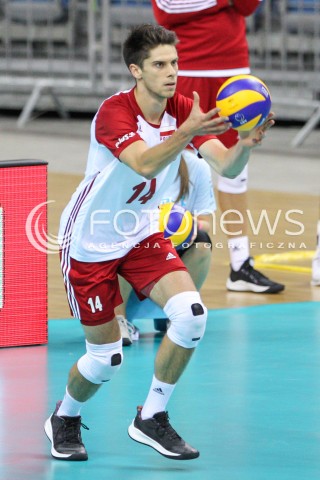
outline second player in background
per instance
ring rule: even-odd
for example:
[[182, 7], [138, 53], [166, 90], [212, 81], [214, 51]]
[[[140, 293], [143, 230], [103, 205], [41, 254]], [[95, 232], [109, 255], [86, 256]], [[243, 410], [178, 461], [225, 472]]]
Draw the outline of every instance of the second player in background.
[[[151, 0], [156, 21], [168, 29], [175, 31], [179, 40], [177, 47], [179, 56], [179, 74], [177, 91], [193, 99], [192, 91], [197, 91], [200, 96], [202, 110], [207, 111], [215, 107], [216, 95], [221, 85], [229, 78], [235, 75], [250, 73], [248, 44], [246, 36], [246, 24], [245, 17], [252, 15], [262, 2], [258, 0], [195, 0], [184, 3], [179, 0]], [[248, 206], [247, 201], [248, 167], [235, 179], [229, 179], [219, 176], [217, 181], [218, 201], [221, 212], [226, 214], [225, 220], [239, 222], [239, 218], [243, 218], [241, 234], [239, 236], [239, 223], [229, 224], [228, 247], [230, 255], [231, 270], [226, 285], [228, 290], [241, 292], [250, 291], [257, 293], [277, 293], [284, 290], [284, 285], [271, 280], [255, 269], [250, 253], [247, 212]], [[231, 129], [218, 137], [228, 149], [237, 142], [238, 134], [236, 130]]]

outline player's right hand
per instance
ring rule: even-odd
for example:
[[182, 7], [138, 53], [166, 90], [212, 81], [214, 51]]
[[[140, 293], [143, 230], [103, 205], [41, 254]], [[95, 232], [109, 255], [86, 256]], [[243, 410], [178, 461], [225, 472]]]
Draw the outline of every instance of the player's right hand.
[[192, 108], [189, 116], [184, 123], [183, 126], [188, 128], [190, 134], [194, 136], [199, 135], [199, 136], [208, 135], [219, 135], [227, 131], [231, 126], [228, 117], [222, 117], [216, 116], [220, 109], [216, 108], [212, 109], [206, 113], [203, 112], [200, 107], [200, 99], [198, 93], [194, 91], [193, 94], [194, 100]]
[[239, 134], [242, 144], [246, 146], [253, 147], [261, 145], [266, 133], [275, 123], [274, 119], [275, 117], [274, 112], [270, 112], [265, 122], [261, 125], [249, 131], [243, 132], [240, 131]]

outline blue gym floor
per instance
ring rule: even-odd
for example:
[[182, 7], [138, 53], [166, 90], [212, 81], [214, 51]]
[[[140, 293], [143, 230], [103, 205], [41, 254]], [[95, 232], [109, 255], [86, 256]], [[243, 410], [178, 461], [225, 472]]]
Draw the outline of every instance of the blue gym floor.
[[9, 348], [1, 350], [0, 380], [1, 384], [0, 429], [0, 480], [131, 480], [165, 480], [320, 480], [320, 303], [308, 302], [210, 311], [206, 334], [175, 391], [168, 407], [173, 426], [187, 441], [200, 450], [200, 459], [185, 462], [166, 459], [150, 448], [133, 442], [127, 435], [127, 428], [135, 414], [136, 406], [142, 403], [148, 391], [153, 369], [153, 359], [162, 335], [154, 331], [152, 320], [135, 321], [141, 330], [141, 338], [130, 347], [124, 348], [125, 357], [122, 369], [110, 383], [104, 386], [82, 411], [83, 421], [91, 429], [82, 433], [89, 455], [89, 461], [76, 463], [56, 461], [50, 455], [50, 444], [43, 431], [43, 423], [63, 394], [69, 368], [84, 351], [84, 345], [81, 327], [76, 320], [55, 320], [49, 322], [49, 344], [44, 346]]

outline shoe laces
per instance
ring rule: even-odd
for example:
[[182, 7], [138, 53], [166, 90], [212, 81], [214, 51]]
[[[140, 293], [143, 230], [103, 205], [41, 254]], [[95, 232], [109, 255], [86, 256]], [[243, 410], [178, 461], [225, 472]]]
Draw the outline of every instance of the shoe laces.
[[117, 317], [118, 323], [125, 327], [126, 328], [128, 323], [126, 319], [122, 315], [118, 315]]
[[86, 430], [90, 430], [89, 429], [86, 425], [81, 422], [81, 417], [68, 417], [68, 419], [64, 418], [63, 417], [64, 422], [62, 425], [62, 427], [64, 431], [65, 439], [67, 443], [78, 443], [78, 442], [82, 443], [81, 432], [80, 428], [82, 427]]
[[268, 280], [269, 280], [266, 276], [259, 271], [254, 268], [253, 264], [253, 260], [250, 256], [245, 266], [245, 268], [248, 272], [248, 274], [249, 278], [253, 279], [257, 279], [262, 278]]
[[156, 414], [155, 414], [153, 418], [154, 418], [158, 425], [158, 431], [160, 435], [164, 435], [166, 434], [171, 440], [178, 439], [180, 440], [181, 438], [171, 425], [169, 422], [169, 417], [168, 412], [160, 412]]
[[117, 315], [116, 317], [121, 331], [121, 335], [124, 336], [130, 336], [130, 332], [128, 326], [128, 322], [126, 318], [122, 315]]
[[137, 329], [134, 324], [130, 322], [127, 319], [126, 321], [127, 327], [130, 334], [131, 335], [133, 335], [137, 330]]

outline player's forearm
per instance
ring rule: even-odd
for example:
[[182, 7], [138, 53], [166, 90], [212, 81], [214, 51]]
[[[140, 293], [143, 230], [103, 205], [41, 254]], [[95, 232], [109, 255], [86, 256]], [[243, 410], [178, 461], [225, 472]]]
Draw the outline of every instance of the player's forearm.
[[201, 154], [205, 159], [216, 171], [220, 175], [230, 178], [234, 178], [242, 172], [249, 159], [251, 149], [261, 145], [263, 139], [266, 133], [274, 124], [274, 113], [270, 112], [267, 118], [263, 124], [249, 131], [240, 131], [239, 134], [240, 139], [234, 146], [228, 149], [217, 139], [212, 139], [202, 144], [199, 150]]
[[164, 142], [148, 149], [142, 154], [139, 160], [139, 166], [138, 164], [139, 173], [145, 177], [151, 179], [161, 172], [165, 167], [175, 160], [182, 151], [191, 141], [193, 137], [188, 131], [187, 129], [180, 128], [169, 138]]
[[242, 172], [249, 159], [252, 146], [245, 145], [242, 140], [239, 140], [236, 145], [235, 145], [229, 149], [224, 148], [219, 141], [220, 147], [217, 144], [218, 140], [206, 142], [200, 149], [200, 153], [214, 170], [220, 175], [230, 178], [234, 178]]
[[221, 175], [230, 178], [234, 178], [241, 173], [248, 162], [252, 148], [244, 145], [240, 139], [236, 144], [225, 152], [225, 155], [222, 163], [221, 164]]

